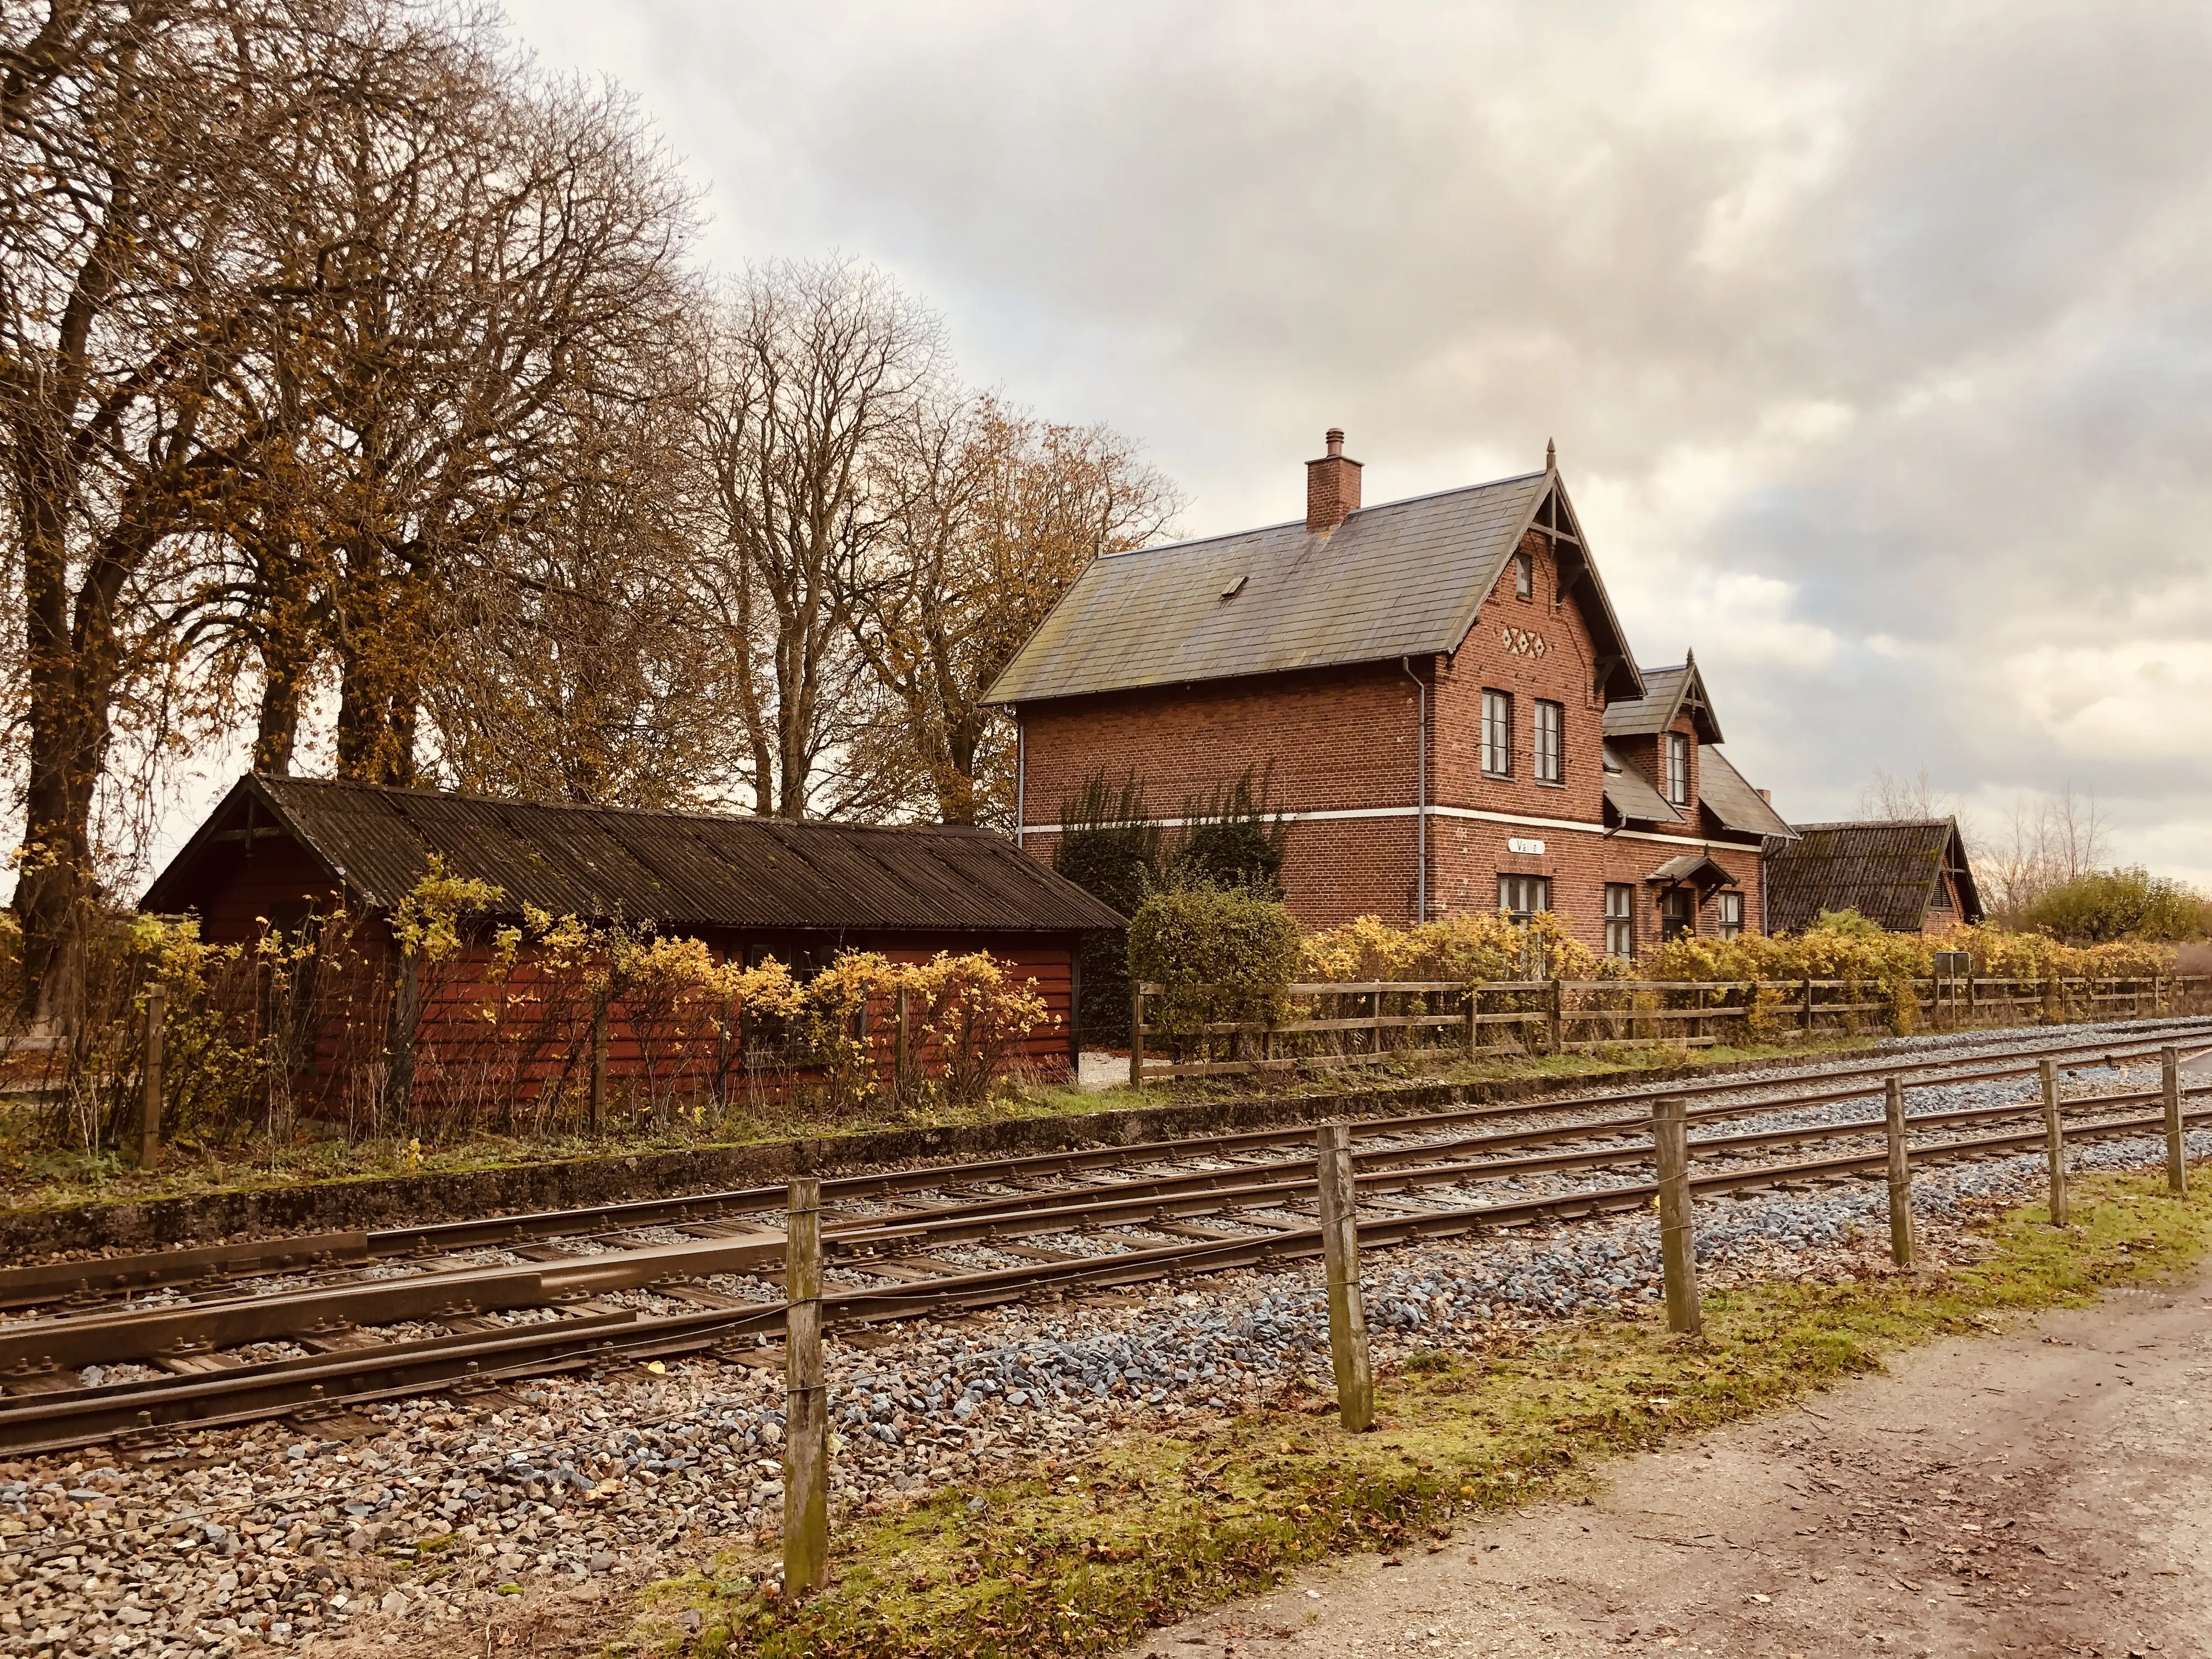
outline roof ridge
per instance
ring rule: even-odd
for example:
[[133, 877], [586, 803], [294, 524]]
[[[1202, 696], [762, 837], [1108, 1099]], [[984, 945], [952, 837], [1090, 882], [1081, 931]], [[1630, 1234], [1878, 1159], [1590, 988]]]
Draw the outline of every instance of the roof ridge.
[[247, 775], [263, 785], [308, 787], [376, 793], [402, 799], [458, 800], [483, 805], [714, 823], [754, 823], [769, 827], [801, 830], [911, 832], [915, 831], [993, 835], [985, 826], [920, 823], [874, 823], [830, 819], [791, 820], [750, 812], [658, 808], [560, 800], [544, 797], [490, 795], [464, 790], [391, 785], [350, 779], [308, 777], [256, 772]]
[[[1100, 555], [1101, 559], [1124, 559], [1139, 556], [1197, 547], [1304, 526], [1307, 522], [1303, 517], [1207, 536], [1198, 537]], [[1337, 529], [1358, 517], [1453, 495], [1475, 493], [1550, 475], [1540, 470], [1471, 484], [1462, 485], [1364, 506], [1346, 515]]]
[[1795, 824], [1794, 828], [1805, 830], [1929, 828], [1956, 825], [1955, 814], [1926, 818], [1839, 820]]

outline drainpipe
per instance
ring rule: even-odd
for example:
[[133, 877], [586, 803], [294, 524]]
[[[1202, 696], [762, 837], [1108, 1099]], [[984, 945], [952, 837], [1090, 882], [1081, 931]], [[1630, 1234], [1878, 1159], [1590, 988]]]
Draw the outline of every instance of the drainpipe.
[[1017, 817], [1016, 840], [1018, 851], [1023, 849], [1025, 819], [1025, 726], [1017, 708]]
[[1427, 815], [1426, 783], [1426, 684], [1411, 668], [1409, 656], [1401, 657], [1401, 671], [1417, 687], [1417, 907], [1416, 923], [1426, 921]]

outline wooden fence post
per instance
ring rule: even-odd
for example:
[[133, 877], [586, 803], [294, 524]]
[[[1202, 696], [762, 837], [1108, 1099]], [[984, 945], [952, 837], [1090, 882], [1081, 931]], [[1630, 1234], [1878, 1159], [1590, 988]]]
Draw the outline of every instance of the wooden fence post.
[[1547, 1015], [1548, 1051], [1553, 1057], [1565, 1053], [1565, 1009], [1563, 981], [1554, 976], [1550, 981]]
[[1802, 1030], [1809, 1036], [1814, 1030], [1814, 984], [1809, 975], [1803, 981], [1802, 1012]]
[[2040, 1060], [2039, 1066], [2050, 1182], [2050, 1220], [2054, 1226], [2067, 1226], [2069, 1217], [2063, 1130], [2060, 1112], [2056, 1062], [2047, 1055]]
[[606, 1090], [609, 1038], [609, 993], [603, 989], [594, 998], [590, 1036], [591, 1051], [588, 1079], [587, 1115], [589, 1131], [595, 1134], [600, 1130]]
[[[902, 984], [896, 990], [894, 1048], [894, 1091], [898, 1099], [904, 1103], [909, 1094], [911, 1064], [909, 1024], [909, 989]], [[1074, 1005], [1071, 1002], [1071, 1018]]]
[[2185, 1132], [2182, 1115], [2179, 1072], [2179, 1054], [2177, 1047], [2161, 1048], [2162, 1094], [2166, 1134], [2167, 1176], [2170, 1192], [2177, 1195], [2186, 1194], [2187, 1184]]
[[155, 1169], [161, 1161], [160, 1135], [163, 1094], [163, 1045], [166, 1010], [166, 988], [158, 982], [148, 988], [137, 1164], [142, 1170]]
[[1318, 1131], [1318, 1180], [1331, 1348], [1342, 1425], [1348, 1431], [1363, 1432], [1371, 1427], [1373, 1382], [1356, 1232], [1356, 1189], [1353, 1182], [1350, 1127], [1343, 1122], [1321, 1125]]
[[821, 1589], [828, 1581], [829, 1422], [823, 1348], [823, 1278], [818, 1177], [806, 1176], [791, 1181], [786, 1255], [787, 1389], [785, 1428], [783, 1547], [786, 1593]]
[[1886, 1079], [1885, 1098], [1888, 1162], [1888, 1203], [1893, 1264], [1901, 1267], [1912, 1267], [1915, 1258], [1915, 1237], [1911, 1195], [1911, 1176], [1905, 1132], [1906, 1114], [1902, 1079], [1893, 1074]]
[[1480, 991], [1478, 987], [1469, 983], [1463, 990], [1466, 1046], [1470, 1058], [1474, 1057], [1478, 1048], [1480, 1027], [1479, 1018], [1480, 1002]]
[[404, 1126], [410, 1115], [416, 1057], [416, 1040], [420, 1015], [420, 982], [418, 957], [414, 951], [403, 948], [392, 1012], [388, 1045], [388, 1098], [399, 1126]]
[[1656, 1102], [1654, 1113], [1654, 1138], [1665, 1292], [1670, 1330], [1694, 1335], [1702, 1332], [1702, 1319], [1696, 1273], [1685, 1105], [1680, 1097]]
[[1145, 997], [1142, 981], [1133, 980], [1131, 984], [1130, 1060], [1129, 1086], [1135, 1091], [1144, 1087], [1143, 1072]]

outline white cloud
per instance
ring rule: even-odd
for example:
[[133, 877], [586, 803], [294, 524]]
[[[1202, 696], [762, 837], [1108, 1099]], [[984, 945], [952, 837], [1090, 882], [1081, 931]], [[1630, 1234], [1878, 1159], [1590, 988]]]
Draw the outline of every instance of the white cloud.
[[1977, 802], [2070, 781], [2113, 800], [2126, 854], [2173, 857], [2212, 838], [2212, 763], [2203, 743], [2212, 595], [2203, 530], [2212, 520], [2212, 11], [2190, 4], [1780, 8], [1746, 3], [1320, 5], [1317, 0], [1049, 9], [1004, 3], [790, 7], [704, 0], [521, 0], [515, 27], [554, 67], [611, 72], [635, 89], [710, 190], [719, 260], [839, 249], [890, 266], [946, 314], [969, 372], [1063, 417], [1108, 419], [1141, 438], [1194, 495], [1187, 526], [1205, 532], [1292, 516], [1322, 427], [1346, 426], [1376, 501], [1523, 469], [1553, 437], [1632, 640], [1654, 660], [1698, 649], [1739, 758], [1805, 816], [1848, 811], [1870, 770], [1916, 771]]

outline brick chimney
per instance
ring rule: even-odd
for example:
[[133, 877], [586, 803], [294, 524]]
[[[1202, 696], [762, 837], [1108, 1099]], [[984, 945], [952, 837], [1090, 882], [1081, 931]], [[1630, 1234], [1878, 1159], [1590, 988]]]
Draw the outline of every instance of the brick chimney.
[[1326, 456], [1307, 462], [1307, 526], [1310, 532], [1331, 532], [1349, 514], [1359, 509], [1361, 498], [1361, 463], [1343, 456], [1344, 432], [1332, 428], [1326, 434]]

